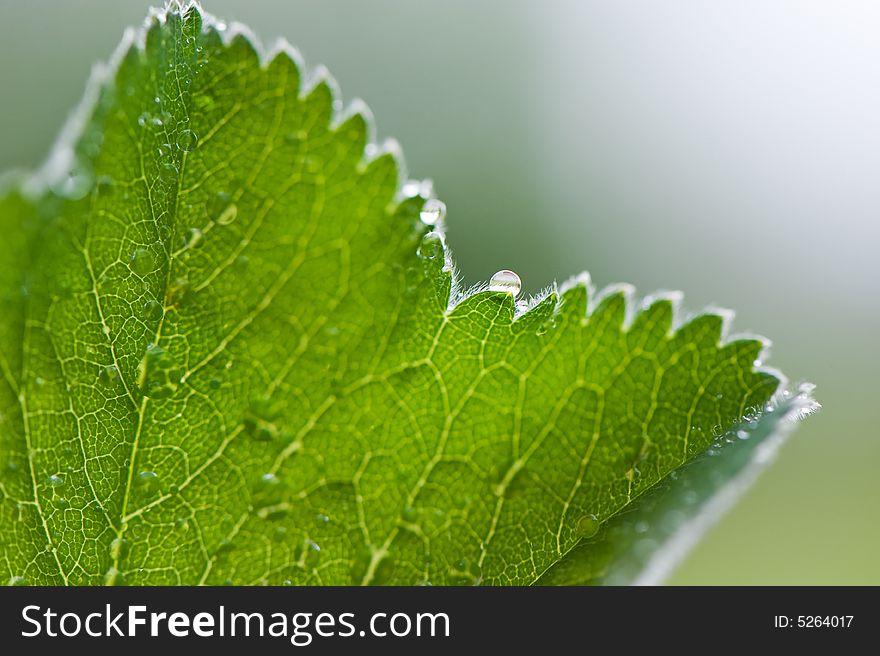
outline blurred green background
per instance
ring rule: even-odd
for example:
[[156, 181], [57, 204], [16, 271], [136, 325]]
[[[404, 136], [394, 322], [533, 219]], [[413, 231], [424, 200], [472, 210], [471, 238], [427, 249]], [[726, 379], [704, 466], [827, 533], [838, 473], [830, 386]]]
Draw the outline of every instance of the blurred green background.
[[[866, 1], [699, 0], [515, 1], [205, 0], [206, 9], [226, 19], [247, 22], [267, 44], [282, 35], [301, 50], [308, 65], [325, 64], [340, 82], [345, 100], [361, 96], [374, 110], [379, 138], [394, 136], [402, 143], [411, 177], [432, 177], [438, 194], [448, 205], [448, 237], [468, 286], [505, 267], [519, 272], [529, 293], [587, 268], [598, 287], [621, 280], [635, 283], [642, 295], [657, 289], [683, 289], [690, 311], [714, 304], [737, 309], [734, 329], [769, 335], [775, 344], [770, 362], [796, 380], [813, 380], [824, 409], [800, 428], [772, 468], [680, 567], [671, 582], [683, 584], [880, 584], [879, 439], [873, 408], [880, 325], [876, 286], [880, 276], [880, 4]], [[40, 163], [68, 112], [79, 99], [92, 62], [109, 57], [126, 26], [141, 23], [150, 4], [147, 0], [2, 0], [0, 14], [0, 169]]]

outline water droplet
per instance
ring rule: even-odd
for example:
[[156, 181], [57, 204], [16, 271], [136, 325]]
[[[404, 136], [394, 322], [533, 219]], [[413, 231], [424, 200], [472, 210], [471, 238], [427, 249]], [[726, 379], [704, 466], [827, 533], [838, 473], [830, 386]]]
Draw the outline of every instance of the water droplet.
[[148, 344], [137, 370], [137, 385], [142, 394], [151, 398], [168, 398], [177, 390], [180, 377], [180, 373], [176, 369], [172, 360], [165, 349], [155, 344]]
[[417, 253], [422, 259], [431, 260], [439, 259], [443, 257], [443, 236], [436, 232], [428, 232], [423, 238], [419, 245]]
[[432, 226], [443, 220], [446, 214], [446, 205], [441, 201], [437, 199], [428, 199], [423, 206], [420, 212], [420, 218], [423, 223], [427, 225]]
[[120, 376], [118, 370], [115, 365], [106, 365], [101, 368], [99, 372], [99, 380], [105, 384], [112, 384], [119, 380]]
[[129, 542], [125, 539], [117, 536], [110, 544], [110, 555], [113, 560], [118, 562], [127, 555], [129, 547]]
[[410, 523], [415, 523], [418, 517], [417, 509], [411, 506], [406, 506], [402, 511], [401, 516], [404, 521]]
[[162, 304], [155, 300], [149, 300], [144, 303], [143, 308], [145, 317], [151, 321], [160, 321], [164, 315], [164, 308]]
[[167, 160], [171, 158], [173, 153], [172, 150], [171, 145], [167, 143], [162, 143], [157, 149], [157, 154], [160, 160]]
[[179, 133], [177, 141], [177, 145], [179, 149], [185, 152], [190, 152], [194, 150], [198, 143], [198, 137], [192, 130], [186, 129]]
[[185, 240], [185, 246], [188, 248], [196, 248], [202, 241], [204, 234], [202, 230], [196, 227], [193, 227], [188, 230]]
[[146, 112], [140, 114], [137, 120], [138, 125], [142, 127], [148, 124], [152, 118], [150, 114]]
[[146, 249], [140, 248], [134, 251], [131, 256], [129, 262], [129, 267], [132, 272], [142, 277], [154, 271], [156, 265], [156, 261], [152, 252]]
[[489, 282], [489, 291], [496, 292], [504, 292], [509, 293], [516, 297], [519, 293], [521, 289], [521, 279], [515, 272], [508, 270], [500, 270], [493, 275]]
[[53, 474], [53, 475], [48, 476], [46, 480], [50, 487], [58, 488], [64, 485], [64, 481], [62, 477]]
[[641, 534], [648, 532], [649, 527], [648, 523], [644, 521], [637, 521], [634, 527], [635, 532]]
[[231, 194], [221, 191], [214, 195], [206, 204], [206, 212], [209, 218], [221, 225], [227, 225], [233, 222], [238, 214], [237, 206], [233, 204]]
[[23, 586], [27, 585], [25, 577], [21, 576], [12, 576], [8, 581], [8, 586]]
[[329, 523], [330, 519], [328, 515], [319, 512], [316, 516], [316, 522], [320, 525], [325, 525]]
[[741, 440], [745, 440], [749, 439], [750, 435], [748, 431], [742, 430], [740, 430], [736, 432], [736, 437]]
[[55, 504], [58, 508], [63, 510], [69, 507], [69, 501], [64, 497], [57, 497], [55, 500]]
[[124, 576], [119, 570], [114, 567], [110, 567], [104, 575], [104, 586], [123, 586], [127, 584]]
[[582, 538], [588, 538], [594, 536], [598, 531], [600, 527], [600, 523], [595, 514], [588, 514], [579, 519], [575, 527], [575, 531], [578, 536]]
[[176, 183], [178, 174], [178, 169], [172, 162], [166, 162], [159, 167], [158, 176], [161, 181], [169, 185]]
[[158, 475], [152, 471], [142, 471], [137, 474], [135, 482], [140, 489], [147, 492], [151, 492], [158, 489]]

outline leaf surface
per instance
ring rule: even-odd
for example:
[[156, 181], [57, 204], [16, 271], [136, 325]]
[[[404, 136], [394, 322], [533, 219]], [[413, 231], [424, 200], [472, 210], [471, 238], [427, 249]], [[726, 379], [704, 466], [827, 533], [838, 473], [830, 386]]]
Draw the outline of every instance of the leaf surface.
[[[625, 285], [597, 294], [583, 275], [520, 308], [510, 293], [487, 290], [460, 293], [439, 222], [433, 229], [420, 218], [428, 199], [404, 184], [396, 148], [374, 146], [370, 120], [359, 105], [343, 113], [329, 77], [302, 80], [303, 68], [288, 48], [262, 57], [241, 31], [227, 30], [192, 7], [153, 15], [146, 29], [127, 41], [42, 171], [13, 185], [0, 205], [3, 239], [0, 419], [2, 566], [10, 583], [107, 584], [531, 584], [589, 539], [751, 413], [760, 412], [781, 383], [778, 375], [754, 366], [765, 344], [759, 338], [726, 339], [726, 316], [707, 312], [677, 325], [674, 294], [646, 301], [637, 311]], [[583, 575], [561, 576], [557, 581], [584, 582]]]

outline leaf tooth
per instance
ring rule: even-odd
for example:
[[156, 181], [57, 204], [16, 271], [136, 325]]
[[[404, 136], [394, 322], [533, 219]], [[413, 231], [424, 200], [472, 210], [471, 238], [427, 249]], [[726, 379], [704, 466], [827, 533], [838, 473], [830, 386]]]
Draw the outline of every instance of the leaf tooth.
[[369, 140], [370, 127], [371, 123], [365, 114], [368, 110], [362, 101], [355, 101], [346, 110], [340, 113], [333, 125], [332, 129], [337, 136], [352, 144], [350, 152], [356, 155], [359, 160], [366, 156], [366, 146]]
[[704, 345], [720, 345], [725, 324], [727, 320], [724, 316], [714, 313], [707, 313], [694, 316], [685, 323], [679, 327], [675, 335], [675, 339], [683, 343], [688, 342]]
[[277, 49], [273, 49], [268, 56], [267, 70], [271, 76], [276, 76], [287, 81], [287, 85], [295, 91], [298, 98], [301, 91], [301, 67], [300, 63], [288, 48], [279, 46]]
[[259, 66], [260, 58], [254, 38], [242, 29], [236, 29], [227, 45], [228, 52], [226, 56], [241, 62], [242, 68]]
[[634, 294], [634, 286], [623, 283], [618, 283], [607, 286], [590, 300], [589, 317], [591, 322], [595, 321], [609, 324], [619, 329], [626, 330], [633, 320], [632, 305], [632, 298]]
[[[636, 315], [628, 332], [632, 335], [637, 336], [645, 348], [649, 348], [672, 333], [673, 319], [676, 309], [676, 299], [669, 297], [655, 297], [649, 300], [650, 304], [645, 305]], [[651, 339], [647, 341], [643, 340], [645, 334], [652, 335]]]

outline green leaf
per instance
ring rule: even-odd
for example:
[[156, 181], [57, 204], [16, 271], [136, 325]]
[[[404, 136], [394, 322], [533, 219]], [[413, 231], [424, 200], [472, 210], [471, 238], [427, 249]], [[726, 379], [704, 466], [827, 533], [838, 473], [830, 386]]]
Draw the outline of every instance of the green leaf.
[[[360, 103], [342, 113], [331, 78], [321, 74], [303, 82], [298, 58], [286, 46], [262, 57], [240, 29], [227, 30], [194, 7], [155, 13], [144, 31], [131, 34], [96, 82], [42, 171], [13, 183], [0, 205], [2, 227], [0, 428], [2, 571], [10, 583], [43, 584], [281, 584], [522, 584], [587, 580], [558, 564], [583, 541], [588, 553], [654, 489], [749, 415], [758, 415], [780, 385], [780, 375], [754, 365], [765, 345], [759, 338], [727, 339], [725, 314], [703, 313], [678, 326], [674, 294], [650, 299], [637, 311], [625, 285], [596, 294], [583, 274], [521, 307], [506, 290], [459, 290], [442, 234], [442, 208], [421, 185], [403, 184], [397, 147], [373, 145], [370, 120]], [[611, 545], [592, 561], [625, 554], [631, 547]]]
[[771, 462], [797, 421], [816, 410], [817, 406], [810, 396], [812, 385], [804, 384], [795, 396], [785, 393], [761, 415], [751, 416], [716, 439], [710, 447], [677, 469], [597, 530], [595, 535], [584, 540], [541, 576], [537, 583], [543, 585], [651, 584], [661, 582], [701, 535], [732, 505], [752, 482], [761, 469]]

